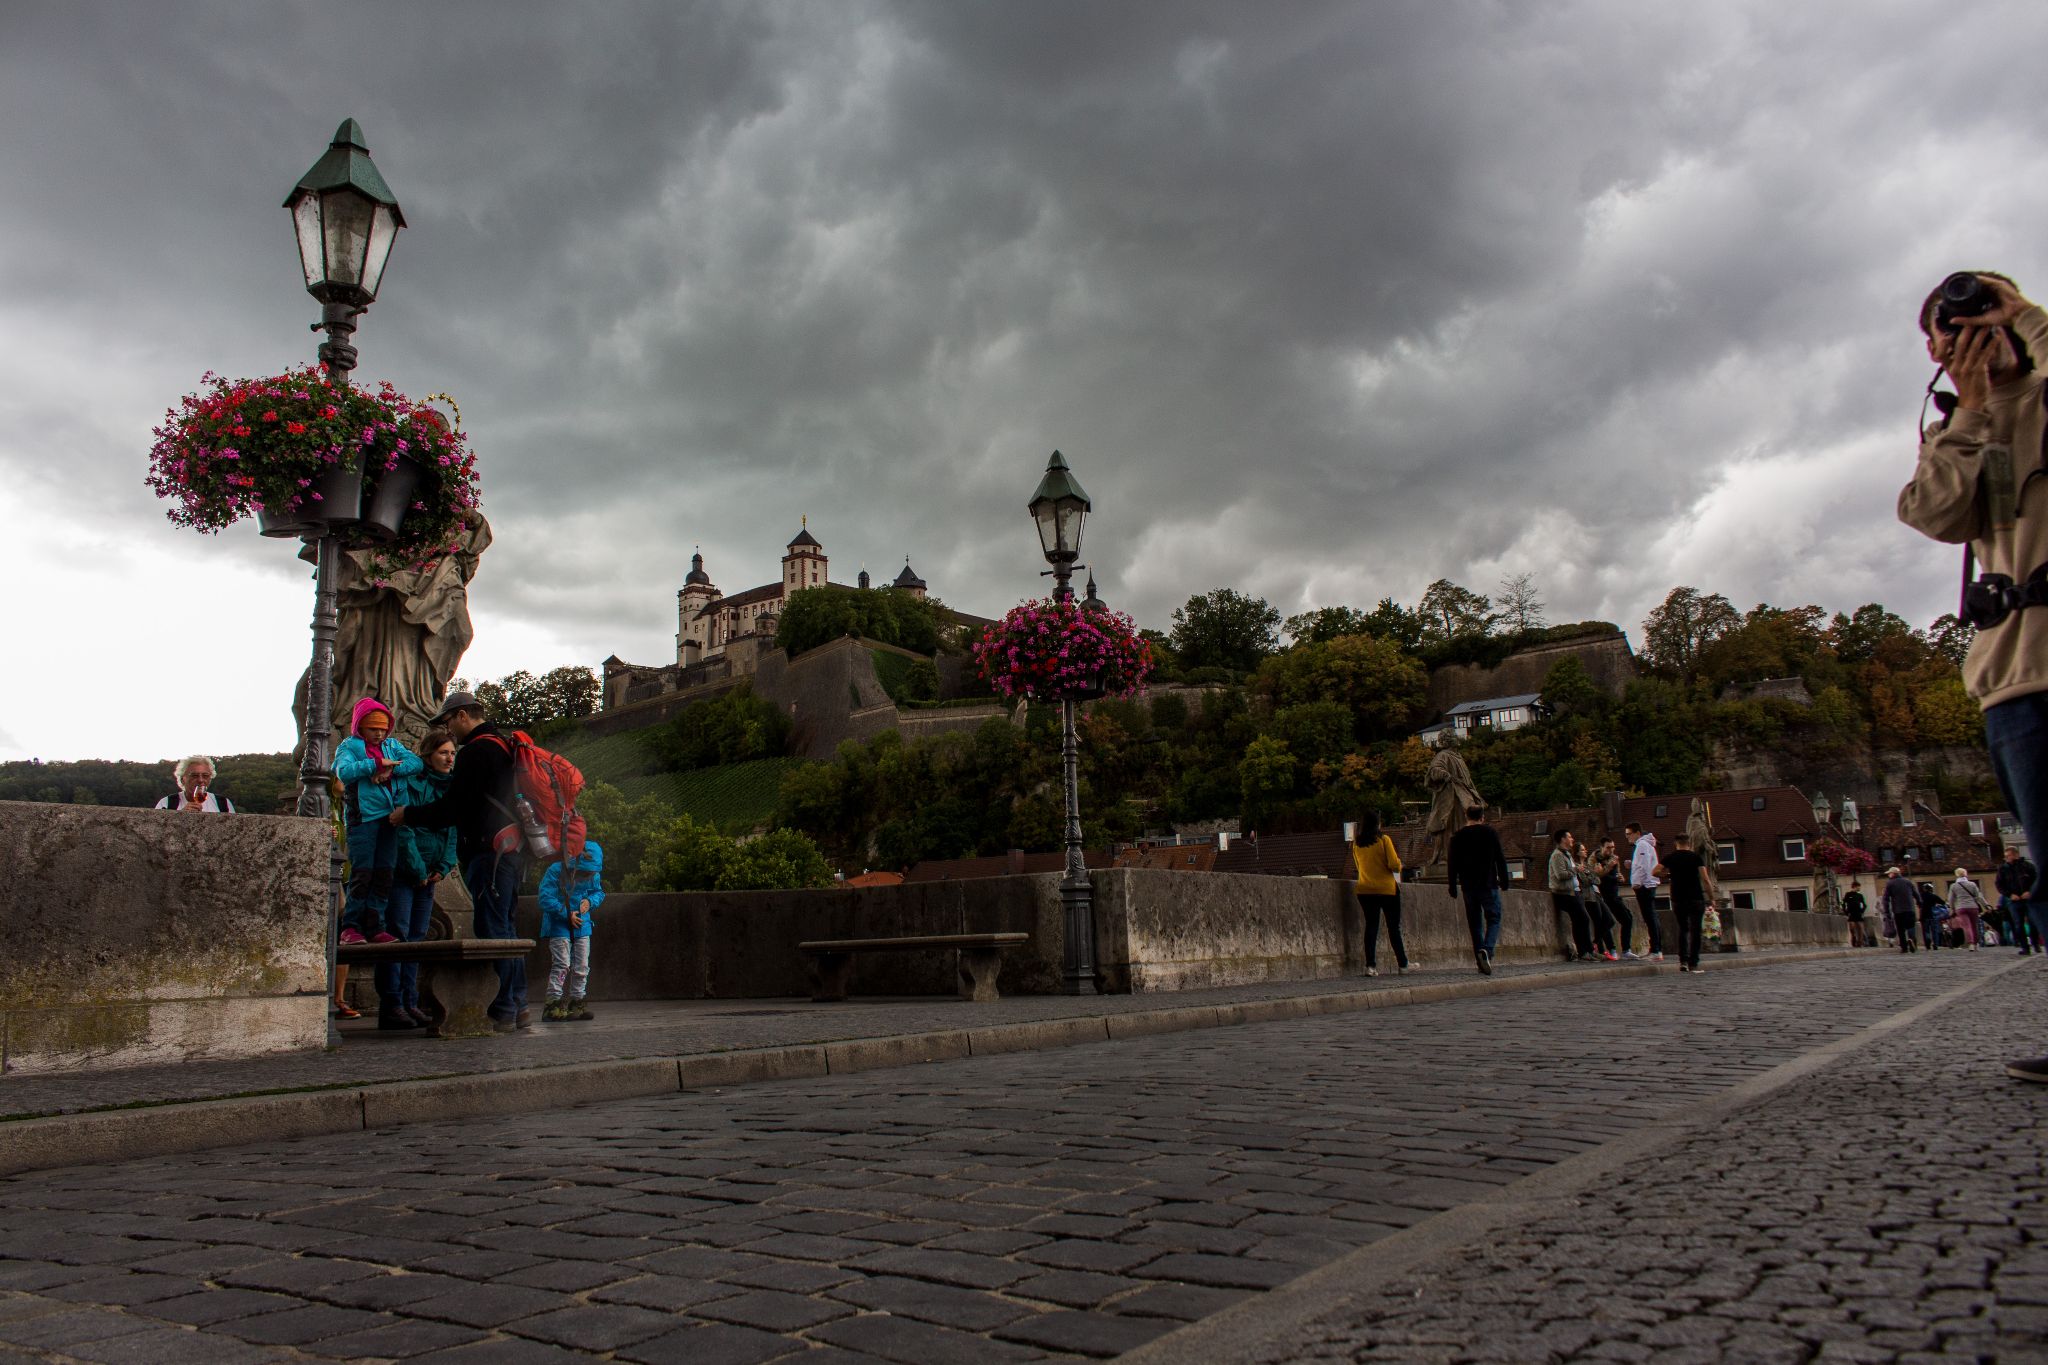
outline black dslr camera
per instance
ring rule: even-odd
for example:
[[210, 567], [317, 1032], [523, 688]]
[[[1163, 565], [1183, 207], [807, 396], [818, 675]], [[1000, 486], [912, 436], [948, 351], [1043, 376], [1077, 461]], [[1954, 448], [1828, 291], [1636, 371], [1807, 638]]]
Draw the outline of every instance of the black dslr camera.
[[1985, 282], [1972, 272], [1957, 272], [1946, 278], [1940, 287], [1935, 309], [1935, 323], [1944, 332], [1956, 332], [1958, 319], [1981, 316], [1997, 305], [1997, 296]]

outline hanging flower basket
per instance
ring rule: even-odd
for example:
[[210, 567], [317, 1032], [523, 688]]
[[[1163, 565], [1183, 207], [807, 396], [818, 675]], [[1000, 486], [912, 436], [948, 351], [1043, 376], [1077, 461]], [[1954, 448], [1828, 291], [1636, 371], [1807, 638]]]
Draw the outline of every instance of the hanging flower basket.
[[199, 393], [187, 395], [155, 431], [147, 481], [160, 497], [176, 501], [167, 514], [173, 523], [212, 533], [254, 514], [263, 533], [280, 538], [335, 533], [349, 549], [376, 549], [390, 570], [431, 562], [458, 548], [478, 509], [475, 462], [463, 436], [440, 412], [410, 400], [386, 383], [372, 391], [333, 384], [322, 370], [309, 366], [264, 379], [230, 380], [208, 374]]
[[1127, 696], [1138, 690], [1152, 671], [1151, 645], [1138, 635], [1129, 616], [1102, 608], [1085, 608], [1079, 603], [1048, 600], [1021, 603], [986, 632], [973, 650], [981, 675], [998, 694], [1042, 700], [1084, 700], [1107, 696]]

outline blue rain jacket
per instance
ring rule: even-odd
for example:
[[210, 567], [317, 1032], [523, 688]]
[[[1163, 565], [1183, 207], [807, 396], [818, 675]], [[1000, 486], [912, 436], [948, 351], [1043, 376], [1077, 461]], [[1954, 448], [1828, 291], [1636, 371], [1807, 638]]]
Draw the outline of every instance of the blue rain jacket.
[[[542, 912], [540, 934], [541, 938], [581, 938], [590, 936], [596, 908], [603, 902], [604, 894], [600, 880], [603, 862], [603, 850], [599, 844], [589, 841], [580, 855], [568, 862], [571, 871], [566, 894], [563, 889], [563, 864], [558, 862], [549, 866], [541, 880], [538, 896]], [[570, 912], [578, 901], [588, 899], [590, 907], [580, 926], [572, 926]]]
[[390, 781], [381, 785], [370, 780], [377, 769], [363, 740], [351, 735], [337, 749], [334, 773], [347, 787], [353, 807], [353, 818], [358, 824], [383, 819], [397, 805], [405, 803], [393, 798], [402, 788], [402, 780], [424, 770], [423, 762], [394, 737], [387, 737], [381, 746], [385, 759], [399, 764]]

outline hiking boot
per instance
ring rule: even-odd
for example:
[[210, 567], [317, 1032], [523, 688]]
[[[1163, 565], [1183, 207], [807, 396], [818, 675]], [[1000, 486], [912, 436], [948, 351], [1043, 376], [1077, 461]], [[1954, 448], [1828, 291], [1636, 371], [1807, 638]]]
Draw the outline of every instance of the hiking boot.
[[543, 1022], [560, 1022], [569, 1018], [564, 1002], [558, 998], [551, 998], [546, 1002], [542, 1014]]
[[379, 1011], [377, 1026], [380, 1030], [395, 1031], [418, 1029], [419, 1025], [403, 1010]]
[[594, 1019], [594, 1013], [588, 1009], [584, 1000], [579, 997], [566, 1002], [564, 1017], [569, 1021], [586, 1021]]
[[2027, 1059], [2016, 1059], [2005, 1063], [2005, 1069], [2008, 1075], [2016, 1079], [2039, 1083], [2048, 1083], [2048, 1057]]

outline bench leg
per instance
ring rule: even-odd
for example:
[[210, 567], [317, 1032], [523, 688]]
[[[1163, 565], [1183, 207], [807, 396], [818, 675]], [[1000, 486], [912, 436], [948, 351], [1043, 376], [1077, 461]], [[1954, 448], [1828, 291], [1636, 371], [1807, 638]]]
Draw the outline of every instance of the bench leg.
[[990, 947], [986, 948], [964, 948], [959, 951], [959, 998], [975, 1002], [986, 1003], [998, 1000], [997, 979], [1002, 958], [1002, 949]]
[[494, 1028], [488, 1010], [501, 984], [493, 961], [429, 962], [422, 966], [420, 988], [422, 1003], [432, 1022], [427, 1035], [437, 1037], [467, 1037], [491, 1034]]
[[846, 953], [820, 953], [813, 956], [811, 965], [814, 993], [812, 998], [814, 1002], [831, 1002], [846, 1000], [848, 993], [853, 955]]

